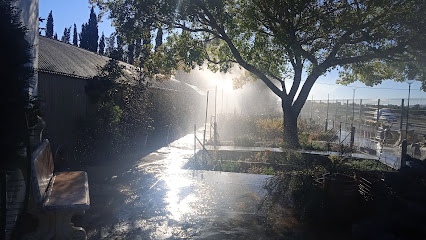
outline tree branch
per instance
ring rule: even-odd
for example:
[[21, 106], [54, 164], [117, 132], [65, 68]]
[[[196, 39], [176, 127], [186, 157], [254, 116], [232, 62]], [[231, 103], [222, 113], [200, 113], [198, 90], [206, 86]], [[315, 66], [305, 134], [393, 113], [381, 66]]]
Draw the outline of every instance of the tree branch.
[[273, 83], [271, 81], [267, 76], [258, 69], [252, 65], [248, 63], [241, 57], [240, 53], [222, 27], [220, 27], [215, 18], [205, 6], [205, 5], [200, 3], [200, 8], [202, 9], [209, 19], [212, 27], [220, 34], [222, 39], [226, 42], [236, 60], [237, 63], [250, 72], [251, 72], [261, 79], [275, 94], [281, 98], [285, 97], [287, 92], [281, 90]]

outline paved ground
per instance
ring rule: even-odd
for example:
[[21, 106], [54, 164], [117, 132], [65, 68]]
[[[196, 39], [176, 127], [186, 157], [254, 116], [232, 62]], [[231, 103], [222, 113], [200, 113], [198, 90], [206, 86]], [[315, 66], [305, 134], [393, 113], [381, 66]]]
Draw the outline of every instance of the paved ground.
[[291, 211], [282, 209], [272, 205], [274, 209], [264, 207], [262, 201], [266, 193], [263, 186], [270, 176], [234, 173], [189, 170], [181, 169], [193, 154], [193, 135], [190, 134], [144, 157], [135, 164], [121, 163], [88, 169], [91, 200], [91, 208], [82, 216], [75, 217], [76, 226], [84, 226], [88, 234], [89, 239], [291, 239], [301, 237], [298, 224], [291, 215]]

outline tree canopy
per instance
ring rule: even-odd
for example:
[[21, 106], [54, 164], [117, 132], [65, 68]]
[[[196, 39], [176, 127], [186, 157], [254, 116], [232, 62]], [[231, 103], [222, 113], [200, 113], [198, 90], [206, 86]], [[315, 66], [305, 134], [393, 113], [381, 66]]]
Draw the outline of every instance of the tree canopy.
[[[153, 54], [147, 67], [153, 70], [169, 72], [180, 67], [189, 70], [208, 61], [210, 69], [227, 72], [236, 64], [247, 70], [254, 77], [263, 81], [271, 91], [281, 98], [284, 115], [284, 138], [297, 145], [296, 119], [318, 77], [333, 69], [339, 68], [340, 72], [339, 82], [345, 84], [358, 80], [370, 85], [377, 84], [386, 79], [401, 81], [413, 79], [425, 82], [425, 60], [426, 20], [423, 16], [426, 11], [426, 3], [421, 0], [382, 0], [378, 1], [368, 0], [347, 1], [317, 0], [294, 1], [290, 0], [191, 0], [182, 1], [117, 0], [106, 3], [98, 1], [99, 5], [109, 7], [113, 21], [119, 31], [130, 36], [135, 32], [152, 31], [158, 23], [168, 27], [169, 33], [166, 44], [161, 51]], [[292, 80], [290, 87], [285, 84], [286, 78]]]

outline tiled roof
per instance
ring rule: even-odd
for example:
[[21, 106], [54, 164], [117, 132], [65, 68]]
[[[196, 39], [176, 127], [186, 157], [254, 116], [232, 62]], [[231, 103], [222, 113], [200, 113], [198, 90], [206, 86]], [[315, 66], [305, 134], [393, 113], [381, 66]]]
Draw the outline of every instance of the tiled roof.
[[[60, 41], [41, 36], [39, 36], [39, 57], [38, 70], [41, 72], [45, 72], [54, 74], [65, 75], [78, 78], [88, 79], [94, 77], [98, 72], [98, 68], [103, 66], [108, 62], [109, 58], [92, 52]], [[161, 81], [151, 80], [151, 87], [176, 91], [181, 91], [188, 92], [195, 91], [200, 94], [204, 93], [196, 87], [172, 78], [171, 80]], [[125, 80], [130, 81], [137, 79], [138, 74], [135, 67], [129, 64], [122, 62], [119, 63], [124, 66], [124, 76]]]

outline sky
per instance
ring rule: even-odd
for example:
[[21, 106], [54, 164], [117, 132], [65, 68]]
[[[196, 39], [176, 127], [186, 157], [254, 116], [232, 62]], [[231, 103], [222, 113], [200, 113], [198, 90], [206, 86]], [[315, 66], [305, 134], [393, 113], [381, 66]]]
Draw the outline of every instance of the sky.
[[[355, 99], [399, 99], [408, 97], [408, 83], [399, 83], [391, 81], [384, 81], [383, 83], [372, 88], [368, 87], [361, 83], [355, 83], [348, 86], [342, 86], [335, 83], [338, 76], [338, 71], [333, 71], [319, 78], [313, 88], [308, 99], [312, 98], [326, 100], [328, 96], [332, 99], [352, 99], [353, 95], [353, 88], [358, 87], [355, 91]], [[39, 16], [42, 18], [47, 18], [48, 14], [52, 10], [54, 22], [54, 31], [58, 34], [59, 40], [63, 33], [65, 27], [69, 27], [76, 23], [78, 32], [81, 32], [81, 25], [88, 21], [91, 7], [87, 0], [39, 0]], [[99, 36], [104, 32], [107, 37], [115, 30], [111, 25], [111, 21], [106, 15], [98, 25], [99, 29]], [[411, 98], [415, 98], [424, 99], [420, 101], [426, 102], [426, 93], [420, 90], [421, 82], [414, 82], [411, 86]], [[47, 21], [44, 21], [39, 27], [45, 27]], [[211, 75], [221, 79], [224, 75]], [[233, 78], [227, 77], [228, 81]], [[94, 12], [98, 13], [97, 8]]]

